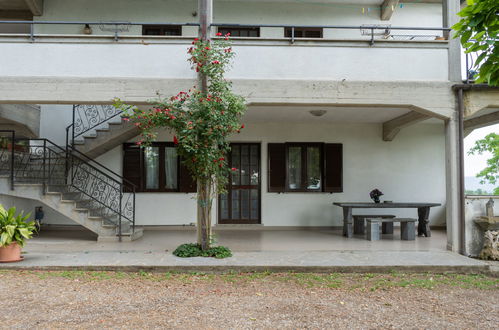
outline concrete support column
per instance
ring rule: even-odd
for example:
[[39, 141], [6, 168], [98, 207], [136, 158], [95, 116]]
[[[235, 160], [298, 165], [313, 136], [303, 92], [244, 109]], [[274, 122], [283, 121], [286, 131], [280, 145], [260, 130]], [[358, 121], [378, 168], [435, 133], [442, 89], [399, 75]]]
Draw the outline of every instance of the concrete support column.
[[[459, 39], [453, 39], [453, 35], [452, 31], [450, 33], [445, 31], [444, 36], [449, 40], [449, 49], [448, 54], [449, 62], [449, 80], [457, 83], [462, 81], [461, 72], [461, 48]], [[442, 0], [443, 27], [450, 28], [459, 21], [459, 17], [457, 14], [460, 10], [460, 0]]]
[[461, 230], [459, 221], [460, 217], [460, 205], [461, 199], [459, 185], [460, 176], [459, 155], [459, 122], [457, 112], [445, 123], [446, 147], [446, 218], [447, 240], [447, 248], [454, 252], [459, 252]]
[[[460, 120], [460, 109], [457, 100], [456, 103], [455, 111], [446, 123], [446, 180], [447, 202], [446, 214], [447, 234], [447, 248], [455, 252], [465, 253], [462, 249], [464, 237], [463, 233], [464, 229], [461, 217], [465, 217], [462, 213], [464, 197], [461, 189], [463, 182], [461, 158], [463, 152], [462, 147], [462, 138]], [[453, 39], [452, 32], [443, 34], [449, 41], [448, 55], [449, 71], [449, 81], [457, 84], [462, 82], [461, 67], [461, 47], [458, 39]], [[459, 21], [460, 0], [442, 0], [443, 27], [449, 28]], [[453, 98], [456, 100], [455, 93]]]

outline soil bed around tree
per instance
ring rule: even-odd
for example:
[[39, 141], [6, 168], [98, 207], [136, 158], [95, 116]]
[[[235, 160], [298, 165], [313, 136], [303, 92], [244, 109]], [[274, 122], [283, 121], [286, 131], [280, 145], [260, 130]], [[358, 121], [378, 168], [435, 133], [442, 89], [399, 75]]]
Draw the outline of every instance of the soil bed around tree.
[[499, 322], [499, 279], [481, 275], [429, 274], [332, 274], [288, 273], [231, 273], [219, 275], [207, 274], [85, 272], [7, 271], [0, 271], [0, 299], [5, 302], [0, 313], [0, 328], [173, 328], [381, 328], [495, 328]]

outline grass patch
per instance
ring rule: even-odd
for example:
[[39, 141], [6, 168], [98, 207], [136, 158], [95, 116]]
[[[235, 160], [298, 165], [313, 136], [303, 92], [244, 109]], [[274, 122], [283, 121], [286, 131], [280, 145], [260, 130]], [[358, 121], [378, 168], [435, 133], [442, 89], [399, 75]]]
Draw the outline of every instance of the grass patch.
[[142, 271], [136, 273], [91, 271], [26, 271], [0, 270], [0, 274], [7, 276], [11, 275], [20, 276], [33, 275], [42, 280], [47, 280], [53, 278], [62, 278], [70, 280], [93, 281], [118, 280], [136, 280], [160, 282], [165, 281], [174, 282], [182, 284], [205, 283], [217, 283], [221, 282], [240, 285], [263, 282], [273, 282], [309, 288], [337, 289], [367, 291], [371, 291], [395, 289], [419, 289], [430, 290], [440, 287], [456, 287], [465, 289], [494, 290], [499, 290], [499, 279], [479, 274], [433, 274], [429, 273], [419, 274], [390, 273], [386, 274], [346, 274], [334, 273], [328, 274], [306, 273], [293, 273], [250, 272], [240, 273], [232, 271], [222, 274], [198, 273], [200, 272], [186, 273], [171, 272], [161, 273], [153, 273]]

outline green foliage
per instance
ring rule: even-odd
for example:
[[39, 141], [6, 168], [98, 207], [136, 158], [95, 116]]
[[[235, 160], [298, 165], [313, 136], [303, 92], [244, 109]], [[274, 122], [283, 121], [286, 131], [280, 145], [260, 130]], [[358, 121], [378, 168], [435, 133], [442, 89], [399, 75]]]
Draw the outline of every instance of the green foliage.
[[34, 222], [25, 222], [30, 216], [30, 214], [24, 216], [22, 212], [16, 216], [16, 208], [14, 207], [10, 208], [8, 211], [4, 209], [2, 205], [0, 205], [0, 247], [7, 246], [13, 242], [17, 242], [23, 248], [26, 240], [31, 238], [34, 231], [36, 231], [35, 224]]
[[474, 190], [465, 190], [465, 194], [468, 195], [479, 195], [477, 196], [485, 195], [489, 195], [491, 194], [487, 191], [483, 190], [479, 188], [480, 189]]
[[226, 155], [229, 150], [229, 143], [227, 139], [232, 133], [239, 133], [244, 126], [239, 121], [246, 108], [244, 99], [240, 96], [233, 94], [231, 90], [231, 83], [224, 79], [224, 75], [234, 55], [228, 36], [211, 41], [203, 41], [196, 38], [188, 51], [191, 56], [189, 60], [193, 69], [207, 80], [207, 90], [193, 86], [189, 91], [183, 91], [168, 99], [159, 99], [153, 103], [153, 108], [145, 111], [132, 106], [123, 104], [120, 100], [116, 100], [115, 106], [122, 109], [140, 130], [142, 139], [137, 144], [146, 146], [156, 139], [157, 129], [166, 128], [174, 133], [173, 141], [177, 146], [178, 153], [194, 178], [199, 182], [207, 184], [215, 184], [219, 192], [223, 192], [227, 182], [230, 171], [227, 165]]
[[[467, 153], [472, 155], [477, 154], [482, 154], [485, 152], [490, 152], [493, 156], [487, 160], [487, 167], [485, 168], [477, 174], [477, 178], [481, 178], [481, 184], [488, 183], [496, 185], [499, 183], [499, 135], [495, 133], [490, 133], [483, 139], [476, 141], [474, 147]], [[499, 195], [499, 184], [494, 190], [493, 195]]]
[[173, 253], [175, 256], [184, 258], [193, 257], [214, 257], [220, 259], [230, 257], [233, 255], [229, 248], [222, 246], [215, 246], [203, 251], [200, 244], [192, 243], [187, 243], [179, 246]]
[[460, 37], [461, 45], [466, 49], [465, 53], [476, 53], [478, 56], [474, 64], [478, 71], [478, 75], [476, 81], [478, 83], [487, 83], [492, 86], [499, 86], [499, 52], [498, 41], [499, 21], [498, 17], [499, 11], [499, 1], [495, 0], [467, 0], [467, 6], [458, 13], [462, 18], [460, 22], [451, 27], [456, 31], [455, 37]]

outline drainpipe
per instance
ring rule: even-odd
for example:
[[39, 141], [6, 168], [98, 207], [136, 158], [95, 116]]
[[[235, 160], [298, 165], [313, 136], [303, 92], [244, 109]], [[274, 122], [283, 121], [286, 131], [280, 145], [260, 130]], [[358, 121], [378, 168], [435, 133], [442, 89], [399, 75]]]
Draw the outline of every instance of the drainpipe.
[[457, 91], [457, 95], [458, 125], [458, 141], [459, 165], [459, 203], [460, 201], [459, 210], [459, 223], [460, 241], [459, 248], [460, 254], [465, 255], [466, 251], [465, 236], [465, 230], [466, 226], [465, 219], [465, 196], [464, 173], [464, 110], [463, 93], [463, 89], [459, 88]]

